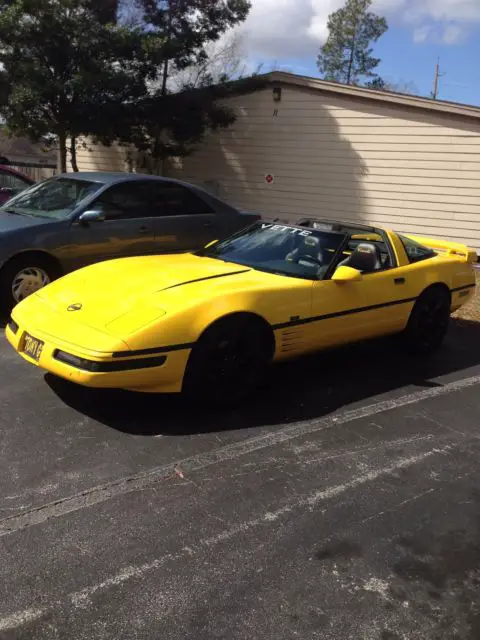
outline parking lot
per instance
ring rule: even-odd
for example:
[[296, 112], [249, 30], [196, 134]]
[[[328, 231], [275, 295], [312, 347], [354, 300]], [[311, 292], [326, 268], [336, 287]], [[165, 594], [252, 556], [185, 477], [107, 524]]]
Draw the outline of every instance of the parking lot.
[[429, 361], [407, 358], [390, 340], [359, 346], [276, 367], [251, 404], [236, 412], [207, 412], [185, 407], [180, 398], [86, 391], [47, 376], [20, 360], [2, 337], [0, 341], [1, 404], [0, 537], [2, 552], [0, 591], [0, 638], [151, 639], [174, 640], [320, 638], [327, 640], [476, 639], [480, 638], [480, 429], [480, 324], [455, 320], [444, 348]]

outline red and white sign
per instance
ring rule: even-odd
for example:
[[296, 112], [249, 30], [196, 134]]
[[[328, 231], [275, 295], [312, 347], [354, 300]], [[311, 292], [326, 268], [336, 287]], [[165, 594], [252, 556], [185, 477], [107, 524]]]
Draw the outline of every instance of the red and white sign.
[[271, 174], [266, 174], [264, 177], [265, 182], [268, 184], [272, 184], [274, 181], [274, 176]]

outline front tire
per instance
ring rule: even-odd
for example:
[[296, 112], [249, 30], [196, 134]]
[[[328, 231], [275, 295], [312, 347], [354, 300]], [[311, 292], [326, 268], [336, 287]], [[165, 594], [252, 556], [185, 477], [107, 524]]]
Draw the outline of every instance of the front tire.
[[32, 255], [31, 257], [27, 256], [21, 256], [13, 259], [4, 266], [0, 273], [0, 300], [1, 310], [8, 313], [17, 304], [27, 297], [45, 286], [58, 277], [60, 271], [50, 261], [40, 256]]
[[407, 327], [403, 335], [405, 345], [409, 351], [419, 355], [428, 355], [436, 351], [442, 344], [448, 330], [451, 310], [451, 300], [449, 292], [442, 287], [435, 286], [425, 291], [417, 300], [411, 313]]
[[206, 330], [193, 349], [188, 362], [183, 385], [183, 392], [194, 400], [224, 406], [236, 405], [247, 397], [259, 383], [271, 358], [269, 337], [266, 330], [250, 318], [241, 316], [228, 318], [219, 321]]

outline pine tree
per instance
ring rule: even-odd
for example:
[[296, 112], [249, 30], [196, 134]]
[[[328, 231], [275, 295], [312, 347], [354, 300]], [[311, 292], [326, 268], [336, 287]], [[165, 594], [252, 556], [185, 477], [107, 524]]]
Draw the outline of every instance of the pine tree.
[[154, 42], [155, 36], [136, 32], [109, 22], [105, 14], [100, 21], [98, 11], [91, 0], [0, 0], [0, 62], [3, 68], [0, 81], [1, 113], [11, 133], [29, 137], [32, 141], [52, 142], [59, 147], [61, 171], [66, 171], [67, 143], [70, 147], [73, 169], [76, 170], [75, 142], [78, 136], [98, 133], [116, 135], [109, 128], [112, 122], [120, 122], [125, 105], [144, 96], [146, 91], [145, 81], [149, 73], [152, 77], [156, 67], [155, 50], [148, 52], [145, 43], [147, 38]]
[[330, 15], [327, 23], [329, 34], [326, 42], [321, 48], [317, 61], [317, 65], [325, 80], [334, 81], [349, 84], [358, 84], [362, 78], [373, 78], [377, 77], [375, 70], [381, 60], [372, 56], [371, 44], [375, 42], [388, 30], [386, 19], [368, 11], [373, 0], [347, 0], [345, 6]]
[[235, 120], [233, 112], [218, 104], [218, 99], [234, 90], [228, 83], [221, 87], [205, 87], [177, 93], [168, 85], [169, 73], [199, 64], [208, 57], [208, 45], [217, 41], [224, 32], [246, 18], [250, 7], [249, 0], [134, 0], [138, 10], [135, 21], [122, 21], [122, 3], [92, 0], [0, 0], [0, 117], [4, 119], [11, 133], [27, 137], [34, 141], [51, 142], [59, 147], [61, 170], [65, 172], [69, 150], [73, 171], [77, 170], [75, 141], [86, 136], [108, 145], [115, 141], [136, 146], [156, 161], [191, 152], [207, 130], [228, 126]]

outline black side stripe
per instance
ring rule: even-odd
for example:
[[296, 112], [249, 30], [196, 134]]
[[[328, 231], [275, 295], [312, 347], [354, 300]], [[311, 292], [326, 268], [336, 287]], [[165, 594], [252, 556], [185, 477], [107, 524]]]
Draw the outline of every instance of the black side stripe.
[[[360, 308], [356, 308], [334, 313], [305, 318], [272, 325], [273, 330], [277, 330], [307, 324], [320, 321], [369, 311], [411, 303], [416, 301], [418, 297], [414, 297]], [[182, 344], [170, 345], [166, 346], [132, 351], [119, 351], [112, 354], [113, 358], [122, 358], [147, 355], [161, 354], [175, 351], [192, 349], [196, 343], [184, 343]], [[450, 290], [453, 293], [461, 291], [475, 287], [475, 284], [470, 284]]]
[[413, 298], [400, 300], [364, 307], [351, 309], [343, 311], [301, 319], [278, 324], [271, 327], [275, 330], [281, 329], [289, 327], [302, 325], [329, 319], [370, 311], [383, 308], [396, 306], [413, 302], [415, 302], [417, 298]]
[[[405, 299], [364, 307], [351, 309], [339, 312], [306, 318], [273, 325], [272, 329], [277, 330], [297, 326], [334, 318], [385, 308], [411, 303], [416, 301], [417, 297]], [[463, 291], [475, 287], [475, 283], [474, 284], [466, 285], [451, 290], [451, 293]]]
[[195, 279], [188, 281], [182, 282], [171, 286], [162, 290], [167, 290], [178, 287], [193, 283], [215, 279], [223, 277], [236, 275], [244, 273], [249, 271], [252, 269], [244, 269], [236, 271], [213, 275]]
[[133, 357], [135, 356], [161, 354], [176, 351], [188, 349], [192, 349], [195, 343], [187, 343], [183, 344], [169, 345], [167, 346], [159, 347], [129, 351], [120, 351], [112, 353], [112, 357], [117, 358]]
[[452, 289], [451, 290], [452, 294], [453, 293], [476, 287], [476, 285], [475, 283], [471, 283], [473, 284], [466, 285]]

